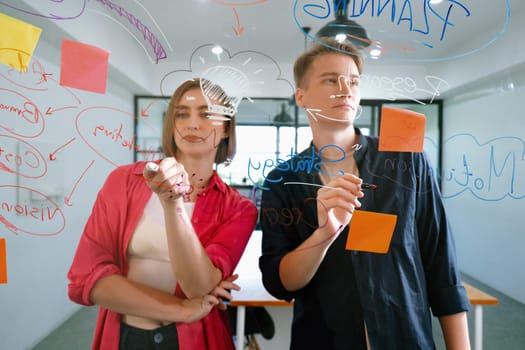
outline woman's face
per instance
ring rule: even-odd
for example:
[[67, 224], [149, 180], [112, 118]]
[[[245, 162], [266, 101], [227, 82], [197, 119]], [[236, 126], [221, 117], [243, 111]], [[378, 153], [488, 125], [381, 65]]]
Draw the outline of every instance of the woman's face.
[[175, 116], [174, 121], [174, 140], [177, 147], [177, 153], [190, 154], [208, 154], [212, 153], [215, 157], [216, 150], [222, 139], [227, 137], [225, 123], [223, 116], [211, 115], [208, 111], [208, 105], [200, 89], [192, 89], [184, 93], [174, 109]]

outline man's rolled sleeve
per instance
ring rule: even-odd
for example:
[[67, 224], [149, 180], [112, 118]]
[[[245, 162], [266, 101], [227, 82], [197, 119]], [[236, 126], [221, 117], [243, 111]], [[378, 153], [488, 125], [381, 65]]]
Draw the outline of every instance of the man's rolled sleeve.
[[295, 292], [291, 292], [287, 290], [282, 283], [281, 278], [280, 280], [279, 266], [283, 256], [262, 255], [259, 260], [259, 267], [262, 273], [262, 278], [263, 284], [266, 289], [270, 294], [279, 299], [285, 300], [289, 302], [295, 298]]
[[468, 297], [467, 297], [465, 288], [461, 285], [454, 286], [450, 286], [441, 288], [438, 290], [430, 290], [429, 293], [430, 303], [433, 315], [437, 317], [459, 313], [470, 309], [470, 303]]

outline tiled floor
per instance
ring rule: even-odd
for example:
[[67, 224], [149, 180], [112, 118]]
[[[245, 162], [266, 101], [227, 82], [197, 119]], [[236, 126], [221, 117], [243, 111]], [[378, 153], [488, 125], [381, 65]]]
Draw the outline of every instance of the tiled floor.
[[[483, 308], [483, 327], [484, 335], [483, 350], [525, 350], [525, 305], [518, 302], [467, 276], [463, 276], [464, 280], [474, 286], [498, 298], [500, 303], [495, 306], [488, 306]], [[90, 349], [91, 342], [96, 316], [96, 308], [83, 308], [36, 346], [32, 350], [51, 350]], [[435, 325], [435, 336], [438, 349], [445, 349], [440, 330], [436, 320]], [[472, 311], [469, 315], [469, 323], [472, 346], [473, 344], [473, 328], [474, 322]], [[272, 348], [271, 350], [281, 350]]]

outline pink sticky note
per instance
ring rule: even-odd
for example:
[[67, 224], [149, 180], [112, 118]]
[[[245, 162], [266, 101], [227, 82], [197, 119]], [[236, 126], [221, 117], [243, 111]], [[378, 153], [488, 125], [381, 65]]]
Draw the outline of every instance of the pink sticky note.
[[425, 128], [426, 119], [424, 114], [419, 113], [405, 109], [388, 107], [382, 107], [378, 151], [416, 152], [422, 152], [423, 148]]
[[109, 56], [109, 52], [97, 47], [70, 40], [63, 40], [62, 43], [60, 81], [60, 85], [100, 93], [106, 93], [106, 88]]

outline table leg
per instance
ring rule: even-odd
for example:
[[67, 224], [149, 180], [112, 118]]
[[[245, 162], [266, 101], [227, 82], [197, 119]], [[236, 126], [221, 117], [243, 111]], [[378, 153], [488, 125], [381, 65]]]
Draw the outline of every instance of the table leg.
[[474, 324], [475, 329], [474, 332], [474, 350], [482, 350], [483, 344], [482, 346], [483, 338], [483, 307], [480, 305], [474, 305], [474, 319], [475, 317]]
[[245, 317], [245, 311], [246, 307], [244, 306], [237, 306], [237, 313], [236, 334], [236, 350], [243, 350], [244, 344], [244, 339]]

